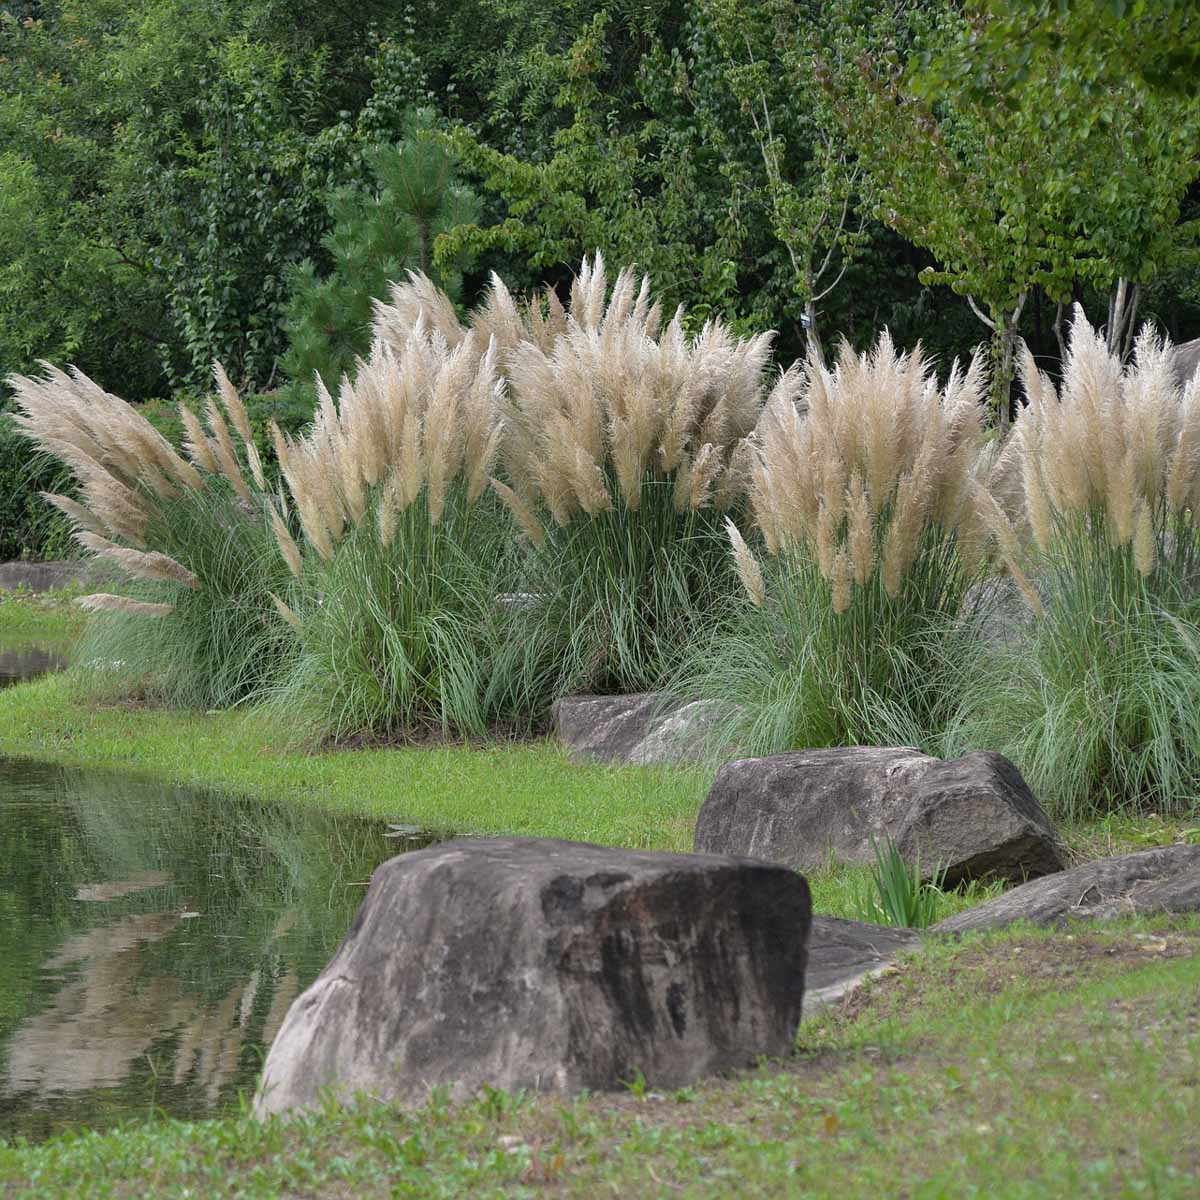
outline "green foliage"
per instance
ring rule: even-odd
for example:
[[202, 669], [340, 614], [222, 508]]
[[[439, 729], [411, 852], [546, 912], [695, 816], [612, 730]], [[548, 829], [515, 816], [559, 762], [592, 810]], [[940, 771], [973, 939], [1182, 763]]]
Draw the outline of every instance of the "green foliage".
[[889, 834], [880, 845], [872, 836], [871, 843], [874, 862], [867, 885], [858, 896], [859, 919], [869, 922], [908, 928], [926, 928], [939, 918], [946, 868], [935, 866], [930, 870], [922, 871], [919, 853], [911, 865], [907, 862]]
[[779, 327], [790, 350], [802, 348], [801, 320], [816, 315], [815, 302], [830, 291], [862, 242], [861, 222], [853, 217], [858, 177], [828, 135], [833, 116], [809, 72], [809, 37], [827, 6], [818, 2], [802, 27], [787, 4], [745, 5], [733, 0], [707, 1], [632, 14], [620, 6], [601, 6], [587, 23], [576, 25], [572, 44], [542, 54], [524, 86], [537, 87], [558, 127], [539, 144], [506, 151], [478, 131], [458, 130], [452, 143], [486, 190], [502, 204], [505, 218], [488, 229], [460, 227], [439, 243], [438, 254], [505, 252], [544, 272], [599, 249], [611, 261], [635, 263], [659, 281], [667, 306], [686, 301], [694, 321], [719, 314], [739, 330]]
[[1103, 510], [1057, 523], [1053, 543], [1035, 565], [1045, 612], [1028, 622], [1018, 643], [997, 649], [973, 681], [956, 742], [999, 749], [1015, 762], [1054, 820], [1074, 822], [1113, 810], [1154, 811], [1164, 815], [1193, 813], [1200, 802], [1200, 708], [1195, 704], [1200, 667], [1197, 586], [1200, 581], [1200, 551], [1191, 522], [1175, 522], [1167, 540], [1173, 549], [1147, 578], [1136, 569], [1132, 546], [1113, 547]]
[[[1152, 91], [1113, 64], [1103, 94], [1092, 94], [1046, 46], [1019, 56], [992, 54], [971, 88], [949, 86], [945, 77], [976, 56], [981, 17], [938, 7], [917, 10], [896, 24], [888, 40], [867, 46], [855, 62], [829, 63], [823, 76], [862, 164], [879, 187], [879, 213], [905, 237], [933, 253], [938, 263], [921, 272], [924, 283], [943, 283], [976, 301], [995, 338], [995, 392], [1005, 422], [1016, 324], [1028, 293], [1038, 287], [1054, 301], [1067, 300], [1079, 280], [1108, 292], [1121, 280], [1151, 280], [1174, 254], [1181, 203], [1199, 168], [1200, 102]], [[933, 57], [943, 65], [914, 79], [911, 67]]]
[[687, 691], [706, 698], [730, 701], [737, 708], [725, 731], [747, 754], [758, 755], [799, 748], [854, 745], [913, 745], [932, 748], [956, 713], [981, 651], [985, 606], [971, 586], [977, 578], [962, 568], [953, 538], [933, 527], [924, 534], [921, 550], [897, 597], [889, 596], [879, 573], [854, 592], [844, 612], [834, 612], [828, 583], [811, 557], [798, 551], [778, 554], [763, 564], [767, 601], [759, 606], [739, 593], [709, 637], [698, 640], [682, 673]]
[[528, 638], [554, 646], [556, 663], [555, 696], [575, 693], [618, 694], [659, 689], [677, 672], [697, 637], [710, 628], [715, 615], [737, 587], [722, 526], [726, 515], [710, 507], [676, 512], [671, 481], [648, 479], [642, 483], [640, 504], [633, 510], [621, 502], [594, 516], [579, 515], [564, 526], [549, 525], [543, 545], [532, 552], [522, 578], [530, 597], [523, 615]]
[[339, 380], [369, 348], [373, 300], [387, 298], [389, 284], [415, 269], [427, 274], [454, 299], [461, 295], [461, 276], [452, 262], [433, 263], [434, 239], [454, 226], [480, 219], [479, 203], [470, 191], [455, 181], [453, 159], [435, 136], [436, 114], [426, 109], [413, 112], [405, 122], [403, 141], [395, 146], [378, 146], [364, 154], [375, 187], [347, 186], [335, 192], [328, 203], [332, 227], [322, 244], [334, 266], [323, 278], [310, 258], [287, 272], [291, 295], [284, 324], [290, 346], [281, 366], [295, 384], [289, 391], [312, 402], [314, 373], [319, 375], [327, 388], [336, 393]]

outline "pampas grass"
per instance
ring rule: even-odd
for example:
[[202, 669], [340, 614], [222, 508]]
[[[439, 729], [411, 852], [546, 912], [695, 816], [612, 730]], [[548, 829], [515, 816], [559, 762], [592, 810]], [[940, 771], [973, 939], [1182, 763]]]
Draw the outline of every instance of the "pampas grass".
[[424, 278], [416, 276], [393, 290], [392, 303], [377, 311], [376, 343], [393, 347], [412, 323], [425, 320], [452, 346], [463, 346], [474, 332], [488, 331], [505, 384], [502, 411], [506, 437], [492, 486], [530, 550], [521, 587], [541, 598], [526, 614], [529, 638], [557, 643], [560, 672], [557, 690], [638, 690], [659, 685], [677, 664], [691, 635], [706, 624], [735, 581], [723, 550], [724, 513], [738, 502], [746, 438], [765, 400], [764, 376], [772, 335], [738, 340], [719, 322], [709, 322], [695, 338], [685, 334], [682, 310], [665, 322], [646, 279], [625, 268], [612, 283], [598, 255], [584, 262], [564, 308], [552, 295], [519, 305], [497, 279], [482, 307], [461, 325]]
[[1107, 352], [1103, 338], [1076, 310], [1061, 389], [1037, 371], [1027, 350], [1020, 364], [1026, 403], [1012, 431], [1012, 451], [1019, 467], [1026, 522], [1032, 536], [1031, 561], [1045, 610], [1026, 625], [1024, 639], [995, 656], [972, 699], [960, 737], [1000, 749], [1015, 760], [1052, 813], [1069, 821], [1114, 808], [1149, 808], [1161, 812], [1191, 812], [1200, 800], [1200, 641], [1195, 622], [1200, 613], [1200, 548], [1196, 519], [1200, 497], [1200, 393], [1194, 380], [1181, 389], [1174, 374], [1171, 348], [1147, 329], [1138, 337], [1133, 364], [1125, 367]]
[[96, 613], [79, 656], [84, 663], [123, 663], [123, 681], [105, 672], [105, 689], [128, 687], [167, 703], [205, 708], [242, 702], [259, 690], [286, 650], [285, 631], [269, 595], [281, 589], [286, 572], [276, 565], [264, 475], [241, 399], [219, 366], [215, 370], [216, 395], [207, 404], [205, 424], [186, 408], [182, 412], [186, 436], [181, 454], [136, 409], [76, 371], [65, 372], [45, 364], [41, 378], [12, 377], [18, 425], [37, 445], [67, 463], [79, 481], [80, 501], [54, 494], [45, 498], [72, 521], [76, 539], [85, 549], [129, 578], [123, 594], [104, 593], [82, 599], [83, 606]]
[[495, 342], [470, 329], [448, 340], [446, 319], [433, 323], [420, 311], [406, 338], [377, 339], [373, 352], [341, 386], [337, 402], [322, 389], [319, 413], [305, 436], [295, 441], [275, 430], [277, 452], [298, 528], [294, 533], [281, 511], [271, 514], [280, 557], [294, 579], [285, 594], [273, 598], [281, 615], [297, 632], [297, 657], [269, 701], [305, 731], [339, 739], [354, 735], [483, 734], [502, 721], [527, 727], [538, 708], [540, 657], [532, 641], [513, 636], [511, 616], [496, 600], [516, 579], [516, 548], [498, 501], [489, 488], [503, 429]]
[[735, 527], [729, 530], [733, 561], [744, 590], [713, 638], [700, 646], [685, 674], [687, 690], [735, 702], [739, 714], [727, 733], [748, 753], [767, 753], [789, 748], [897, 741], [928, 743], [954, 712], [967, 660], [980, 653], [980, 604], [970, 596], [990, 560], [1013, 543], [1013, 531], [982, 481], [989, 467], [980, 425], [987, 382], [978, 356], [964, 372], [955, 365], [943, 389], [920, 352], [899, 354], [885, 333], [870, 354], [857, 354], [844, 345], [832, 371], [814, 359], [780, 378], [755, 430], [747, 483], [754, 529], [765, 557], [761, 562]]

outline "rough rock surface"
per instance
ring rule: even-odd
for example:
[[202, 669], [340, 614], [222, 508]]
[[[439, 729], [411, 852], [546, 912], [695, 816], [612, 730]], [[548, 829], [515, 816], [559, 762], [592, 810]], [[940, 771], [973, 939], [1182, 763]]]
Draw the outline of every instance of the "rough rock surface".
[[831, 857], [854, 865], [874, 862], [872, 839], [878, 844], [890, 836], [907, 860], [945, 867], [948, 884], [971, 878], [996, 877], [1017, 881], [1062, 869], [1053, 827], [1014, 766], [998, 753], [978, 752], [945, 762], [909, 748], [855, 748], [800, 751], [728, 763], [720, 770], [698, 816], [695, 837], [696, 852], [743, 855], [803, 869], [817, 869]]
[[1200, 846], [1174, 845], [1094, 861], [1048, 877], [1030, 881], [977, 906], [943, 920], [931, 928], [934, 933], [950, 933], [1002, 927], [1020, 921], [1042, 924], [1061, 924], [1071, 919], [1107, 920], [1131, 914], [1200, 912]]
[[260, 1115], [315, 1105], [325, 1087], [342, 1096], [362, 1092], [402, 1104], [421, 1104], [438, 1084], [460, 1098], [483, 1086], [568, 1092], [618, 1088], [638, 1070], [655, 1086], [677, 1087], [718, 1071], [790, 1053], [800, 1016], [812, 905], [804, 878], [776, 865], [740, 860], [612, 849], [553, 840], [497, 839], [452, 842], [393, 858], [379, 868], [343, 944], [313, 985], [294, 1002], [269, 1053], [255, 1106]]
[[572, 761], [597, 761], [606, 763], [648, 765], [702, 760], [711, 750], [713, 732], [730, 707], [719, 701], [684, 701], [664, 691], [623, 696], [570, 696], [555, 703], [553, 714], [556, 733]]
[[32, 562], [14, 561], [0, 564], [0, 590], [15, 590], [22, 588], [36, 593], [61, 588], [84, 577], [86, 563], [80, 562]]
[[813, 917], [805, 980], [805, 1015], [811, 1015], [814, 1010], [839, 1000], [869, 978], [886, 972], [903, 956], [921, 950], [924, 944], [922, 937], [914, 931], [837, 918]]

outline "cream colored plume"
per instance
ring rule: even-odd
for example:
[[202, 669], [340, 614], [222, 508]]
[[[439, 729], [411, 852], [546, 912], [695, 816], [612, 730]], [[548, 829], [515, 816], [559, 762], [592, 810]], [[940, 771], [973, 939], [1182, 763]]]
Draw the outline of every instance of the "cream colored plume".
[[[389, 546], [396, 533], [399, 516], [424, 492], [431, 522], [440, 522], [452, 486], [462, 481], [468, 502], [474, 502], [487, 486], [500, 445], [502, 384], [497, 373], [495, 343], [479, 346], [480, 333], [468, 329], [452, 343], [419, 312], [407, 338], [378, 338], [369, 358], [358, 361], [356, 373], [343, 379], [336, 402], [322, 386], [316, 417], [305, 436], [295, 441], [273, 429], [277, 455], [306, 542], [324, 559], [331, 560], [341, 539], [373, 512], [380, 541]], [[282, 519], [275, 513], [272, 521], [280, 548], [293, 573], [299, 575], [299, 554]], [[422, 296], [426, 285], [415, 279], [408, 286]]]
[[[664, 325], [648, 279], [627, 266], [611, 282], [602, 257], [584, 259], [564, 309], [552, 291], [527, 303], [517, 302], [496, 275], [482, 305], [462, 324], [448, 298], [424, 275], [414, 274], [392, 288], [391, 303], [376, 305], [373, 359], [404, 350], [414, 336], [452, 356], [476, 357], [481, 378], [495, 373], [504, 439], [492, 432], [512, 492], [524, 509], [500, 494], [527, 534], [534, 505], [540, 502], [555, 523], [566, 524], [577, 514], [594, 515], [618, 503], [637, 509], [648, 479], [667, 483], [680, 510], [729, 505], [742, 485], [743, 457], [734, 464], [740, 442], [752, 431], [764, 401], [763, 376], [774, 335], [738, 340], [719, 322], [709, 322], [694, 339], [686, 335], [681, 311]], [[440, 462], [457, 454], [453, 445], [434, 453], [427, 426], [422, 454], [434, 509], [442, 487]], [[358, 499], [352, 488], [343, 490], [353, 513]], [[476, 493], [487, 480], [475, 472], [471, 492]], [[484, 443], [467, 435], [473, 449]], [[434, 432], [453, 428], [436, 422]], [[489, 458], [472, 449], [469, 458]]]
[[1131, 549], [1139, 572], [1149, 573], [1160, 554], [1166, 521], [1178, 513], [1193, 516], [1200, 508], [1200, 402], [1195, 379], [1181, 388], [1174, 369], [1172, 347], [1146, 326], [1137, 338], [1132, 364], [1125, 366], [1107, 350], [1104, 339], [1076, 307], [1060, 389], [1038, 370], [1026, 348], [1019, 359], [1019, 373], [1026, 399], [1014, 427], [1010, 444], [1019, 463], [1024, 516], [1040, 548], [1048, 548], [1064, 520], [1103, 521], [1112, 544]]
[[810, 555], [829, 584], [835, 612], [849, 606], [855, 588], [867, 587], [878, 574], [888, 595], [898, 596], [930, 526], [954, 536], [973, 527], [977, 541], [988, 533], [977, 510], [976, 490], [982, 459], [981, 416], [988, 383], [978, 354], [964, 372], [956, 362], [943, 389], [919, 349], [909, 354], [899, 353], [885, 331], [872, 351], [859, 355], [844, 343], [832, 369], [815, 359], [781, 377], [766, 405], [755, 430], [747, 487], [755, 519], [769, 553], [794, 552]]
[[77, 369], [66, 373], [44, 362], [42, 379], [13, 375], [8, 381], [15, 394], [14, 423], [36, 444], [68, 465], [79, 482], [83, 506], [75, 511], [56, 501], [59, 508], [89, 531], [123, 539], [141, 548], [145, 528], [155, 507], [186, 489], [200, 490], [205, 486], [199, 473], [133, 406], [105, 391]]
[[77, 603], [88, 612], [113, 611], [135, 615], [157, 618], [168, 616], [175, 610], [173, 605], [138, 601], [128, 597], [104, 593], [98, 593], [78, 598]]

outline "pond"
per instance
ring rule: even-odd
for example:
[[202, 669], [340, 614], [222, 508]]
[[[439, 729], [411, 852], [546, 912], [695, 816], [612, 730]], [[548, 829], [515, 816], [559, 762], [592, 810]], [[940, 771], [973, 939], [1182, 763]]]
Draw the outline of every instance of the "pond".
[[23, 681], [32, 679], [44, 674], [62, 669], [66, 666], [67, 658], [65, 648], [51, 645], [27, 644], [11, 646], [0, 643], [0, 688]]
[[265, 1053], [291, 1002], [328, 961], [353, 917], [374, 867], [391, 855], [429, 842], [410, 830], [369, 821], [273, 807], [223, 796], [161, 786], [137, 778], [0, 759], [0, 1138], [40, 1139], [70, 1126], [102, 1127], [160, 1113], [195, 1119], [228, 1111], [253, 1090]]

